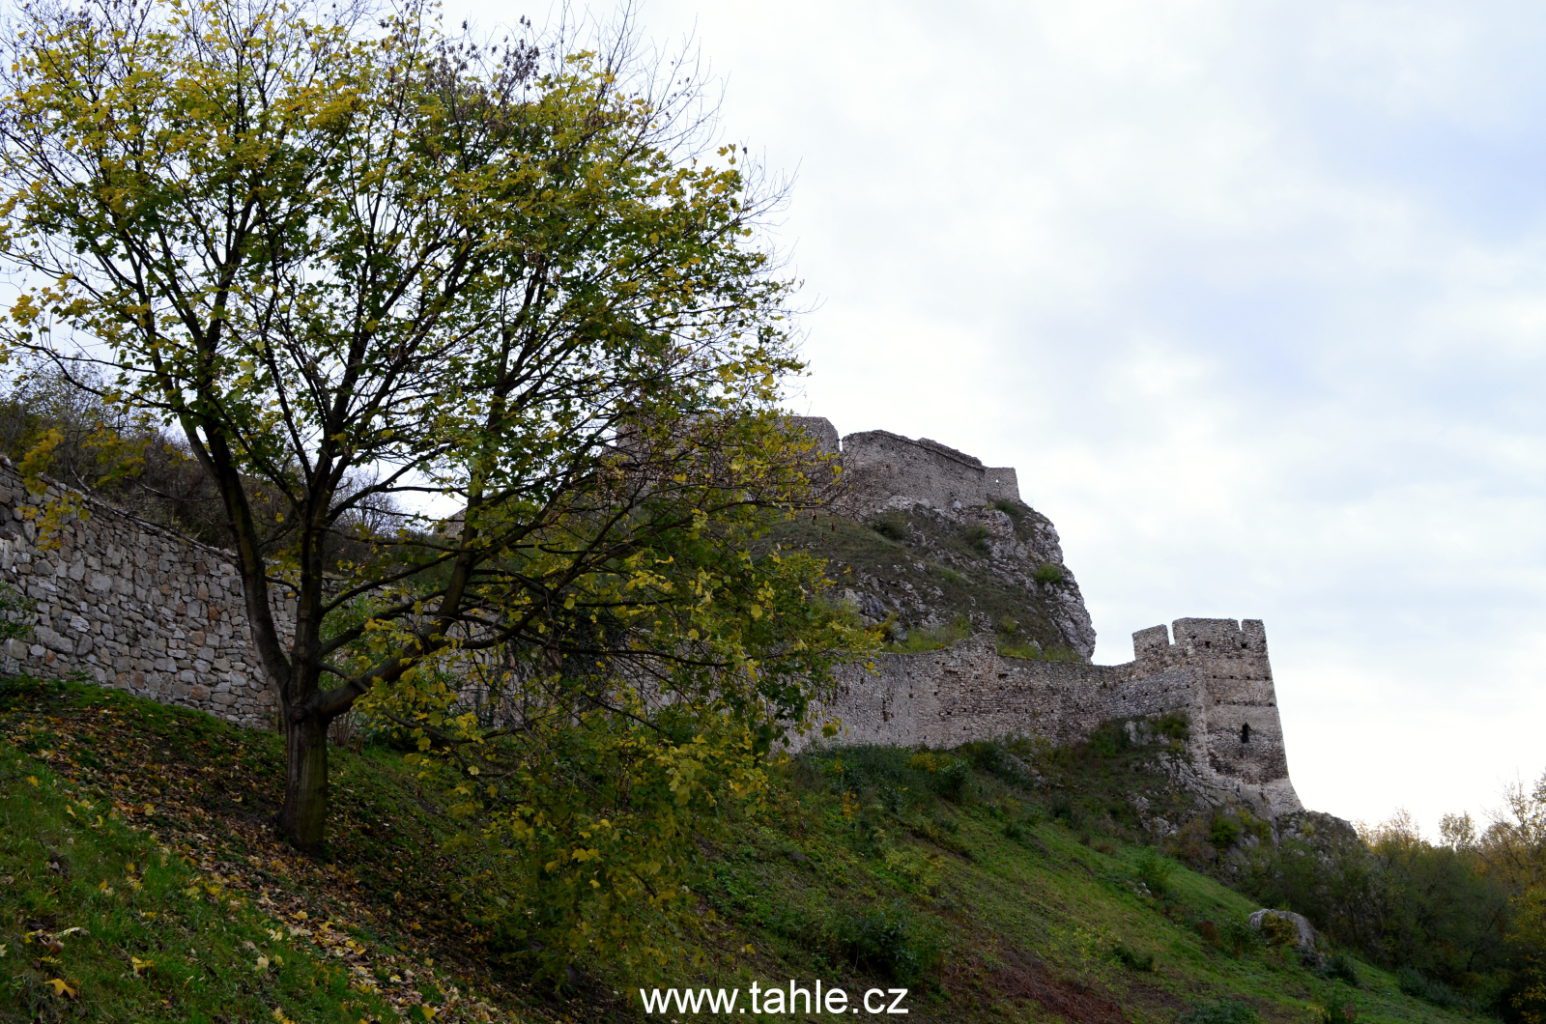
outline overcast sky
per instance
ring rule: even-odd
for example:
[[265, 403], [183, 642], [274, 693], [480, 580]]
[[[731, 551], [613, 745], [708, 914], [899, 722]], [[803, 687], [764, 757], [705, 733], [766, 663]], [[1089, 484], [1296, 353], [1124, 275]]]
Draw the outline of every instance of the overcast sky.
[[[1546, 7], [1536, 3], [1002, 3], [645, 2], [639, 17], [644, 36], [668, 49], [690, 34], [724, 91], [724, 128], [771, 168], [796, 176], [777, 237], [806, 286], [809, 375], [791, 404], [832, 419], [843, 433], [876, 428], [933, 438], [1019, 471], [1024, 499], [1055, 521], [1099, 633], [1098, 662], [1128, 661], [1132, 630], [1187, 615], [1265, 619], [1293, 777], [1306, 805], [1375, 822], [1406, 806], [1431, 830], [1445, 809], [1496, 807], [1504, 784], [1546, 768], [1546, 232]], [[451, 0], [448, 11], [487, 28], [512, 15], [504, 4]]]

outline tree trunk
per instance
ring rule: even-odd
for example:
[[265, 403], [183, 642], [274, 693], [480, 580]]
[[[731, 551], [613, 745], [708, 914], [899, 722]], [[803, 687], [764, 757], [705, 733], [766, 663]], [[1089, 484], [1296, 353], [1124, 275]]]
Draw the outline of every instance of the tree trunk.
[[285, 719], [286, 759], [286, 779], [284, 804], [279, 819], [279, 831], [296, 848], [309, 853], [317, 852], [323, 843], [328, 803], [328, 774], [327, 725], [320, 715], [309, 711], [298, 718], [287, 715]]

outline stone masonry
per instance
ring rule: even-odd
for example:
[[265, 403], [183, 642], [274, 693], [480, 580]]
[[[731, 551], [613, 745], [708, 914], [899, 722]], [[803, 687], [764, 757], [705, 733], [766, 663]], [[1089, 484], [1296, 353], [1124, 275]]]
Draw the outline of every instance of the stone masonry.
[[981, 506], [1002, 500], [1019, 501], [1019, 492], [1015, 469], [986, 467], [978, 459], [928, 439], [913, 440], [885, 431], [878, 430], [847, 435], [842, 441], [841, 454], [845, 489], [859, 506], [878, 507], [905, 504], [923, 504], [942, 509], [958, 506]]
[[835, 696], [821, 709], [820, 718], [839, 723], [838, 743], [949, 747], [975, 740], [1034, 735], [1059, 744], [1082, 740], [1105, 722], [1183, 713], [1190, 723], [1189, 758], [1203, 785], [1216, 793], [1247, 802], [1271, 818], [1302, 809], [1290, 779], [1262, 624], [1255, 620], [1180, 619], [1169, 629], [1161, 624], [1134, 634], [1135, 659], [1120, 665], [1014, 659], [998, 655], [991, 636], [979, 637], [936, 652], [876, 655], [869, 666], [851, 668], [842, 675]]
[[277, 701], [265, 683], [250, 641], [241, 583], [230, 553], [200, 544], [86, 497], [84, 511], [58, 530], [51, 548], [38, 545], [38, 526], [23, 511], [60, 498], [66, 489], [52, 483], [45, 494], [31, 496], [10, 461], [0, 460], [0, 578], [33, 604], [32, 639], [8, 643], [5, 668], [53, 678], [79, 672], [94, 680], [163, 702], [200, 709], [245, 726], [272, 727], [277, 721]]

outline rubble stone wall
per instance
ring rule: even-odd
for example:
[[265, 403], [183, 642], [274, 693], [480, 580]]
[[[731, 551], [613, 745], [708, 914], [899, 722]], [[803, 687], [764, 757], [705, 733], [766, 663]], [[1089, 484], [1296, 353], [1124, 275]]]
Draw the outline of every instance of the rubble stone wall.
[[1162, 625], [1134, 634], [1135, 660], [1116, 666], [1007, 658], [997, 654], [991, 637], [982, 637], [935, 652], [876, 655], [871, 666], [847, 669], [834, 698], [822, 710], [822, 717], [841, 724], [835, 743], [949, 747], [971, 741], [1030, 735], [1063, 744], [1086, 738], [1105, 722], [1183, 713], [1190, 723], [1190, 760], [1209, 787], [1253, 803], [1272, 816], [1302, 809], [1291, 784], [1262, 623], [1254, 620], [1179, 619], [1170, 631]]
[[[44, 494], [29, 494], [18, 471], [7, 461], [0, 460], [0, 577], [31, 604], [32, 638], [8, 642], [4, 668], [52, 678], [82, 672], [95, 681], [164, 702], [200, 709], [248, 727], [273, 727], [277, 721], [277, 700], [265, 682], [250, 640], [241, 582], [231, 554], [126, 515], [105, 504], [51, 483]], [[69, 494], [84, 503], [81, 514], [69, 517], [47, 542], [40, 545], [38, 524], [29, 512]]]

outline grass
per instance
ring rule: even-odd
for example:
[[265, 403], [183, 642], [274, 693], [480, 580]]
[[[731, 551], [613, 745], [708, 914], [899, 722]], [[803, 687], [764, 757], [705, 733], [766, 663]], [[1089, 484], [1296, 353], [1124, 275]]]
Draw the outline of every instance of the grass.
[[[387, 750], [336, 751], [334, 844], [323, 862], [297, 856], [274, 841], [267, 826], [279, 762], [278, 739], [93, 686], [12, 681], [0, 685], [0, 1021], [417, 1021], [640, 1020], [630, 980], [590, 963], [567, 996], [529, 987], [491, 957], [484, 937], [457, 912], [458, 881], [476, 874], [478, 849], [450, 844], [435, 790]], [[852, 989], [905, 987], [912, 1022], [1081, 1021], [1167, 1024], [1222, 1003], [1241, 1006], [1264, 1022], [1311, 1022], [1323, 1007], [1351, 1005], [1360, 1024], [1449, 1024], [1480, 1019], [1403, 992], [1403, 980], [1349, 957], [1343, 979], [1320, 976], [1243, 925], [1254, 902], [1136, 842], [1130, 797], [1139, 793], [1177, 821], [1185, 800], [1145, 767], [1155, 753], [1184, 743], [1184, 722], [1160, 722], [1139, 745], [1115, 725], [1081, 748], [1056, 749], [1033, 743], [974, 743], [950, 752], [857, 747], [811, 753], [775, 767], [775, 787], [760, 813], [733, 823], [732, 840], [705, 847], [695, 879], [701, 925], [663, 974], [676, 985], [824, 982]]]
[[389, 1007], [376, 991], [374, 978], [328, 957], [302, 936], [313, 931], [302, 919], [264, 911], [230, 888], [219, 871], [209, 871], [131, 827], [126, 819], [156, 814], [154, 804], [120, 808], [108, 798], [85, 794], [38, 759], [6, 744], [0, 747], [0, 816], [7, 837], [0, 847], [0, 877], [6, 890], [0, 909], [0, 1021], [284, 1020], [353, 1023], [387, 1014]]
[[965, 616], [957, 615], [948, 622], [934, 626], [914, 628], [899, 640], [885, 645], [886, 650], [898, 653], [919, 653], [943, 649], [967, 639], [971, 633], [971, 624]]
[[[1021, 585], [1000, 574], [988, 558], [989, 536], [985, 526], [956, 524], [930, 511], [890, 509], [863, 523], [838, 515], [808, 515], [782, 524], [773, 532], [772, 541], [809, 550], [829, 559], [832, 573], [840, 585], [850, 577], [870, 577], [880, 591], [922, 595], [928, 608], [962, 614], [983, 625], [1011, 618], [1018, 624], [1013, 642], [1028, 649], [1034, 644], [1045, 650], [1068, 647], [1055, 622], [1057, 611], [1053, 588]], [[1017, 535], [1028, 536], [1037, 514], [1015, 503], [1012, 517]], [[1044, 584], [1063, 581], [1061, 567], [1044, 565], [1032, 570], [1034, 579]], [[901, 625], [915, 632], [922, 622], [906, 621]], [[1058, 579], [1050, 579], [1051, 570], [1058, 570]]]

